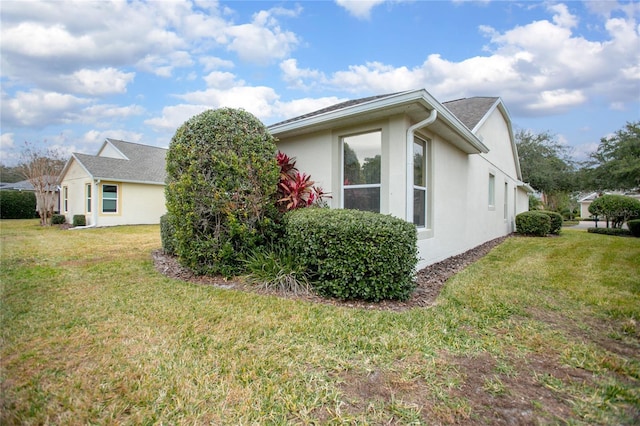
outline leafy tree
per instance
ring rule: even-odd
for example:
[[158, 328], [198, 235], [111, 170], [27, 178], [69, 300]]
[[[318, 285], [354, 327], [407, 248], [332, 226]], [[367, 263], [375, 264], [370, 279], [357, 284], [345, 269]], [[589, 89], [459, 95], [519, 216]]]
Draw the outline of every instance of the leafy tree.
[[590, 204], [589, 209], [590, 214], [606, 218], [608, 228], [610, 223], [612, 228], [620, 228], [628, 220], [640, 216], [640, 200], [635, 199], [627, 196], [607, 194], [597, 198]]
[[569, 149], [559, 142], [548, 131], [536, 134], [527, 130], [518, 130], [515, 137], [522, 173], [524, 181], [529, 183], [533, 188], [548, 195], [563, 192], [568, 192], [574, 190], [576, 186], [575, 177], [575, 166], [569, 155]]
[[224, 108], [216, 110], [209, 110], [191, 118], [178, 129], [172, 139], [167, 156], [167, 183], [165, 189], [169, 225], [174, 231], [175, 252], [182, 264], [201, 274], [218, 274], [232, 276], [242, 272], [244, 256], [263, 243], [277, 212], [275, 208], [279, 171], [276, 161], [276, 148], [274, 138], [257, 118], [246, 111]]
[[617, 131], [613, 136], [602, 138], [596, 152], [590, 155], [591, 160], [587, 165], [586, 169], [587, 181], [591, 189], [602, 190], [609, 190], [632, 189], [640, 187], [640, 121], [626, 123], [624, 128]]
[[50, 225], [50, 219], [54, 212], [56, 200], [58, 199], [57, 188], [57, 184], [58, 178], [64, 167], [65, 161], [62, 154], [59, 150], [52, 148], [37, 148], [33, 144], [25, 143], [25, 148], [22, 152], [22, 158], [23, 162], [18, 166], [24, 178], [30, 182], [34, 189], [36, 199], [37, 209], [42, 227]]

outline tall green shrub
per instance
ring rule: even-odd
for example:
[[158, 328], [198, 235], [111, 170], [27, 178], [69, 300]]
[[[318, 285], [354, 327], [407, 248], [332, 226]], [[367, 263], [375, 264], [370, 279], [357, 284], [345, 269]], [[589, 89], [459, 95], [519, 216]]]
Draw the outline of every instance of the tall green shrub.
[[216, 110], [209, 110], [191, 118], [178, 129], [172, 139], [167, 155], [167, 183], [165, 189], [168, 214], [173, 217], [175, 232], [175, 252], [182, 264], [201, 274], [222, 274], [228, 276], [239, 274], [243, 269], [243, 260], [250, 251], [263, 243], [276, 214], [275, 201], [279, 172], [276, 162], [276, 151], [275, 140], [259, 120], [246, 111], [224, 108]]
[[546, 236], [551, 231], [551, 219], [548, 215], [539, 211], [529, 211], [518, 214], [516, 217], [516, 231], [521, 234], [535, 236]]
[[361, 299], [371, 301], [379, 301], [385, 299], [406, 300], [415, 288], [414, 274], [418, 259], [416, 229], [414, 225], [400, 219], [376, 213], [354, 210], [310, 208], [291, 211], [285, 215], [285, 240], [289, 249], [306, 268], [312, 280], [312, 286], [320, 295], [345, 299]]
[[628, 220], [627, 225], [632, 235], [636, 237], [640, 237], [640, 219], [636, 219], [632, 220]]
[[36, 198], [34, 193], [30, 191], [24, 191], [2, 190], [0, 193], [0, 218], [5, 219], [29, 219], [37, 217], [36, 204]]

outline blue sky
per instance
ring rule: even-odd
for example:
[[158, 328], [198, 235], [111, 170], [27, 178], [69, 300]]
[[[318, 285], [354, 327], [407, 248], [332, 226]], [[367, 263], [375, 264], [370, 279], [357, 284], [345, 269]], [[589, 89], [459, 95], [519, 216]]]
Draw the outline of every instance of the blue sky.
[[25, 142], [62, 151], [94, 154], [106, 137], [167, 147], [176, 129], [188, 118], [206, 109], [227, 106], [247, 109], [267, 125], [350, 99], [423, 87], [442, 102], [470, 96], [501, 96], [517, 128], [551, 132], [572, 150], [575, 159], [585, 159], [601, 139], [640, 117], [640, 2], [399, 1], [187, 1], [64, 1], [46, 2], [6, 0], [0, 3], [1, 101], [0, 163], [13, 166], [19, 160]]

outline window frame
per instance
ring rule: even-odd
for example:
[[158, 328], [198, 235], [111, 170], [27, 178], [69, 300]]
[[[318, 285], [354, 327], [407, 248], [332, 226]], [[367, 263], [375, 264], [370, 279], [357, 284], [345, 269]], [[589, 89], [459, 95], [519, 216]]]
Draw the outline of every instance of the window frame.
[[[421, 137], [414, 135], [412, 146], [413, 148], [413, 157], [415, 161], [415, 151], [416, 145], [420, 145], [422, 148], [422, 185], [416, 185], [415, 169], [416, 171], [415, 162], [413, 165], [413, 194], [414, 199], [413, 204], [413, 223], [419, 230], [428, 229], [429, 222], [428, 220], [429, 216], [428, 212], [429, 204], [429, 193], [430, 195], [429, 187], [430, 179], [428, 179], [428, 149], [429, 145], [428, 141]], [[416, 222], [416, 206], [415, 197], [416, 191], [421, 191], [425, 194], [423, 195], [424, 203], [423, 209], [424, 215], [422, 218], [422, 224]]]
[[92, 184], [88, 182], [85, 186], [85, 202], [86, 200], [85, 209], [86, 213], [92, 213], [92, 203], [93, 199], [92, 194], [93, 196]]
[[509, 207], [508, 209], [509, 195], [509, 185], [507, 181], [505, 181], [504, 184], [504, 198], [503, 202], [504, 220], [507, 221], [508, 219], [508, 213]]
[[[101, 214], [112, 215], [119, 214], [119, 204], [120, 190], [118, 184], [108, 183], [102, 183], [101, 186]], [[116, 194], [115, 198], [105, 198], [105, 187], [116, 187], [115, 195]], [[105, 211], [105, 200], [115, 201], [115, 211]], [[111, 191], [106, 192], [111, 194]]]
[[68, 197], [68, 186], [63, 186], [62, 191], [63, 195], [62, 199], [63, 205], [63, 211], [65, 212], [69, 212]]
[[[345, 208], [346, 193], [350, 189], [365, 189], [376, 188], [378, 191], [378, 197], [379, 201], [376, 212], [379, 213], [382, 211], [382, 171], [383, 135], [383, 130], [380, 128], [373, 128], [354, 133], [350, 133], [339, 136], [341, 161], [340, 168], [341, 177], [340, 182], [340, 192], [341, 194], [340, 207]], [[345, 140], [363, 135], [376, 134], [376, 132], [379, 136], [379, 142], [378, 150], [380, 157], [380, 174], [378, 178], [378, 183], [369, 183], [345, 185]]]
[[488, 183], [488, 205], [490, 210], [495, 210], [495, 183], [496, 177], [495, 172], [489, 172]]

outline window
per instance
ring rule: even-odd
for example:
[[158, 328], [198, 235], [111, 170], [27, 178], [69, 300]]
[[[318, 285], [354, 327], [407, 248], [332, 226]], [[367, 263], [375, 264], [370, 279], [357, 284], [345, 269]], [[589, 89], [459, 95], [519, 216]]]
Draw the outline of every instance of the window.
[[63, 211], [67, 212], [69, 211], [68, 206], [68, 188], [69, 187], [65, 186], [63, 188]]
[[113, 185], [103, 184], [102, 187], [102, 213], [117, 213], [118, 197], [118, 185]]
[[413, 144], [413, 165], [414, 171], [413, 175], [414, 179], [413, 190], [413, 194], [414, 198], [413, 203], [413, 223], [418, 227], [426, 227], [427, 188], [426, 175], [426, 142], [423, 140], [416, 137], [415, 136]]
[[86, 184], [86, 212], [90, 213], [92, 210], [92, 184]]
[[507, 220], [508, 218], [508, 184], [506, 181], [504, 184], [504, 208], [503, 206], [504, 212], [504, 219]]
[[488, 199], [488, 203], [490, 207], [495, 207], [495, 175], [491, 173], [489, 175], [489, 180]]
[[382, 136], [381, 131], [367, 133], [344, 137], [342, 140], [343, 146], [343, 208], [380, 212], [381, 170], [381, 160]]

